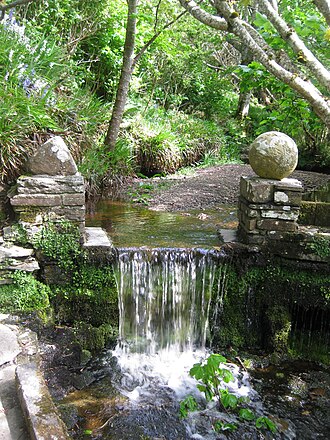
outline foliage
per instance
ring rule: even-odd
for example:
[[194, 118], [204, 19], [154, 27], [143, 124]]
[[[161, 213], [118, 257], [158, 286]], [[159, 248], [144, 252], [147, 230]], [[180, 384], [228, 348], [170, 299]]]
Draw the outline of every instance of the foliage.
[[15, 271], [11, 276], [12, 284], [6, 285], [0, 285], [0, 308], [3, 313], [9, 313], [39, 311], [46, 311], [50, 308], [49, 297], [50, 291], [49, 287], [36, 280], [33, 275], [22, 271]]
[[[230, 393], [226, 385], [234, 380], [234, 375], [230, 370], [225, 357], [218, 354], [211, 354], [204, 362], [196, 363], [190, 370], [189, 374], [197, 380], [197, 388], [204, 394], [207, 401], [217, 400], [220, 407], [226, 411], [233, 411], [237, 413], [240, 419], [244, 422], [251, 422], [255, 421], [255, 424], [258, 429], [266, 429], [274, 433], [277, 429], [276, 425], [266, 416], [261, 416], [257, 418], [253, 411], [245, 406], [249, 399], [242, 397], [238, 398], [235, 394]], [[184, 400], [180, 402], [180, 416], [183, 418], [187, 416], [189, 411], [195, 411], [198, 407], [196, 399], [192, 396], [187, 396]], [[215, 432], [226, 431], [234, 431], [238, 427], [236, 423], [226, 423], [218, 419], [213, 425]]]
[[312, 240], [308, 245], [308, 249], [317, 255], [322, 258], [326, 258], [330, 257], [330, 239], [325, 237], [315, 235]]
[[[257, 347], [268, 350], [286, 352], [290, 351], [297, 331], [293, 311], [298, 309], [305, 310], [315, 310], [315, 317], [322, 313], [328, 314], [330, 293], [329, 289], [330, 281], [329, 273], [315, 271], [312, 278], [308, 270], [295, 267], [282, 267], [275, 263], [269, 264], [265, 267], [243, 267], [239, 264], [236, 268], [232, 265], [222, 266], [216, 276], [215, 286], [219, 285], [222, 289], [214, 288], [211, 308], [215, 311], [210, 321], [212, 347], [222, 348], [230, 346], [234, 348], [250, 347]], [[309, 349], [302, 354], [308, 358], [311, 353], [311, 345]], [[295, 343], [295, 348], [299, 348], [299, 344]], [[323, 337], [327, 334], [324, 328]], [[311, 333], [305, 335], [311, 338]]]
[[[45, 34], [32, 26], [26, 26], [17, 22], [12, 13], [0, 25], [0, 79], [3, 86], [0, 92], [1, 109], [0, 114], [0, 181], [7, 181], [15, 176], [28, 154], [32, 152], [38, 142], [47, 139], [47, 132], [59, 132], [63, 135], [67, 134], [67, 141], [77, 159], [79, 159], [84, 149], [91, 144], [99, 125], [106, 117], [106, 111], [100, 104], [89, 92], [78, 87], [74, 66], [66, 57], [63, 51], [54, 40], [46, 38]], [[79, 152], [77, 147], [78, 141], [80, 143]]]
[[187, 396], [187, 397], [180, 402], [180, 418], [186, 418], [188, 415], [188, 413], [194, 411], [198, 409], [198, 404], [194, 396], [190, 395]]
[[98, 327], [94, 327], [86, 323], [82, 322], [75, 325], [75, 332], [77, 340], [83, 349], [88, 350], [95, 351], [99, 351], [105, 348], [107, 345], [115, 343], [118, 336], [118, 332], [116, 328], [109, 324], [102, 324]]
[[227, 389], [222, 389], [223, 383], [227, 384], [234, 380], [232, 372], [227, 368], [221, 368], [220, 365], [226, 362], [226, 358], [218, 354], [212, 354], [207, 359], [206, 363], [196, 363], [191, 369], [189, 373], [190, 375], [200, 382], [197, 386], [198, 389], [205, 394], [206, 401], [210, 401], [215, 397], [220, 405], [221, 403], [224, 408], [233, 408], [237, 406], [237, 397], [229, 393]]
[[71, 223], [64, 220], [60, 222], [49, 222], [44, 224], [41, 229], [33, 238], [33, 243], [34, 247], [42, 252], [44, 256], [57, 262], [60, 268], [66, 271], [73, 270], [77, 260], [82, 258], [83, 254], [80, 242], [80, 233], [78, 227]]
[[118, 295], [112, 267], [108, 265], [103, 267], [97, 267], [91, 264], [83, 264], [79, 263], [74, 269], [71, 283], [57, 286], [52, 286], [52, 303], [55, 309], [55, 313], [58, 321], [64, 323], [71, 325], [75, 325], [81, 321], [94, 327], [98, 327], [103, 324], [109, 324], [114, 327], [118, 325]]

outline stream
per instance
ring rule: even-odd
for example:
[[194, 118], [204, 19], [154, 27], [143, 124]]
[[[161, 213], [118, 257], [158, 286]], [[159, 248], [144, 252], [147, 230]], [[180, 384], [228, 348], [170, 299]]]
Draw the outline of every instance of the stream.
[[[106, 208], [89, 218], [89, 226], [101, 226], [108, 230], [118, 250], [118, 258], [116, 270], [119, 292], [120, 324], [118, 345], [114, 350], [105, 350], [89, 367], [102, 369], [100, 379], [84, 389], [67, 396], [66, 402], [77, 406], [81, 419], [81, 425], [74, 438], [85, 439], [124, 440], [245, 439], [329, 439], [330, 417], [329, 400], [330, 380], [329, 369], [312, 362], [277, 362], [275, 367], [268, 359], [253, 355], [252, 367], [248, 373], [239, 357], [233, 354], [225, 366], [234, 374], [234, 381], [225, 385], [232, 394], [246, 399], [248, 407], [259, 417], [267, 416], [278, 427], [275, 433], [263, 428], [257, 429], [254, 422], [239, 420], [238, 411], [220, 410], [215, 401], [206, 402], [204, 396], [196, 387], [196, 380], [189, 375], [189, 369], [209, 356], [207, 345], [209, 337], [208, 321], [212, 289], [221, 292], [226, 282], [226, 271], [222, 271], [222, 276], [215, 285], [215, 271], [224, 256], [218, 249], [219, 242], [214, 232], [217, 224], [223, 227], [236, 221], [231, 206], [222, 212], [222, 218], [211, 212], [198, 219], [198, 213], [186, 215], [169, 214], [139, 210], [123, 204], [106, 204]], [[188, 395], [194, 396], [200, 407], [184, 419], [180, 419], [180, 401]], [[213, 429], [217, 421], [237, 426], [234, 431]]]

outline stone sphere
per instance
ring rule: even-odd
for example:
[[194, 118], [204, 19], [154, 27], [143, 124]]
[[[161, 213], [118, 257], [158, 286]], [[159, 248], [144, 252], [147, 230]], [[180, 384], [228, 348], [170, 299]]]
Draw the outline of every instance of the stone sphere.
[[298, 160], [298, 149], [294, 141], [284, 133], [275, 131], [271, 131], [260, 135], [255, 140], [250, 146], [249, 155], [249, 161], [252, 168], [257, 175], [263, 178], [280, 180], [290, 175], [296, 168]]

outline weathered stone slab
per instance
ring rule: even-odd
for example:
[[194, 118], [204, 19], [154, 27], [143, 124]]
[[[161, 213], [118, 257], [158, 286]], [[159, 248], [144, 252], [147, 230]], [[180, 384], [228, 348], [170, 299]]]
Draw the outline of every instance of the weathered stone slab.
[[29, 273], [37, 272], [40, 268], [39, 264], [36, 259], [32, 258], [23, 261], [13, 260], [5, 267], [9, 270], [20, 270], [26, 272], [31, 272]]
[[62, 205], [72, 206], [76, 206], [80, 205], [80, 206], [85, 204], [85, 194], [83, 193], [79, 193], [81, 194], [62, 194]]
[[302, 200], [302, 192], [298, 191], [292, 191], [284, 190], [286, 191], [275, 190], [274, 193], [274, 203], [278, 205], [287, 205], [300, 207]]
[[6, 325], [0, 324], [0, 365], [4, 365], [5, 363], [12, 362], [21, 351], [19, 346], [17, 342], [17, 337], [15, 333]]
[[84, 193], [84, 180], [82, 176], [78, 174], [72, 176], [22, 176], [18, 178], [17, 183], [17, 194], [25, 194], [29, 195], [34, 194], [43, 194]]
[[52, 209], [52, 210], [56, 215], [61, 217], [61, 216], [68, 220], [72, 221], [83, 222], [85, 221], [85, 206], [57, 206]]
[[302, 182], [296, 179], [290, 178], [285, 178], [279, 181], [274, 181], [274, 188], [275, 190], [284, 191], [293, 191], [302, 192], [303, 190], [303, 186]]
[[35, 362], [30, 363], [19, 365], [16, 370], [16, 381], [18, 394], [29, 431], [31, 440], [53, 439], [56, 440], [70, 440], [66, 427], [59, 416], [50, 395], [49, 391], [43, 378]]
[[86, 227], [85, 230], [85, 239], [84, 246], [86, 249], [91, 248], [105, 247], [106, 248], [113, 248], [113, 245], [108, 236], [106, 232], [106, 231], [99, 227]]
[[50, 195], [41, 194], [27, 195], [16, 195], [11, 198], [11, 202], [12, 206], [32, 206], [30, 207], [37, 206], [50, 207], [57, 206], [62, 204], [62, 200], [60, 195], [54, 195], [48, 194]]
[[54, 136], [38, 148], [34, 155], [29, 158], [27, 166], [29, 172], [35, 175], [48, 175], [52, 176], [57, 175], [73, 175], [77, 173], [77, 167], [71, 154], [68, 148], [60, 136]]
[[261, 210], [261, 217], [264, 218], [276, 219], [294, 221], [298, 220], [299, 212], [295, 211], [283, 211], [283, 212], [276, 210]]
[[23, 258], [31, 257], [33, 255], [34, 251], [33, 249], [29, 248], [24, 248], [19, 246], [13, 245], [9, 245], [11, 246], [0, 246], [0, 254], [4, 256], [4, 258], [10, 259]]

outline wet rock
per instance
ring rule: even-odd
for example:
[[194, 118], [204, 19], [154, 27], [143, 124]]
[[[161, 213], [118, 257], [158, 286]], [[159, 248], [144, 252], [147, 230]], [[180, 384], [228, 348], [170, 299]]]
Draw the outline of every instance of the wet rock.
[[252, 168], [258, 176], [268, 179], [276, 179], [280, 180], [290, 175], [296, 168], [298, 160], [298, 150], [296, 144], [290, 137], [283, 133], [274, 131], [270, 131], [261, 135], [251, 144], [249, 152], [249, 161]]
[[77, 167], [68, 148], [60, 136], [55, 136], [50, 139], [38, 148], [38, 149], [33, 156], [28, 159], [28, 171], [35, 175], [47, 175], [51, 176], [58, 175], [63, 175], [65, 176], [77, 174]]

